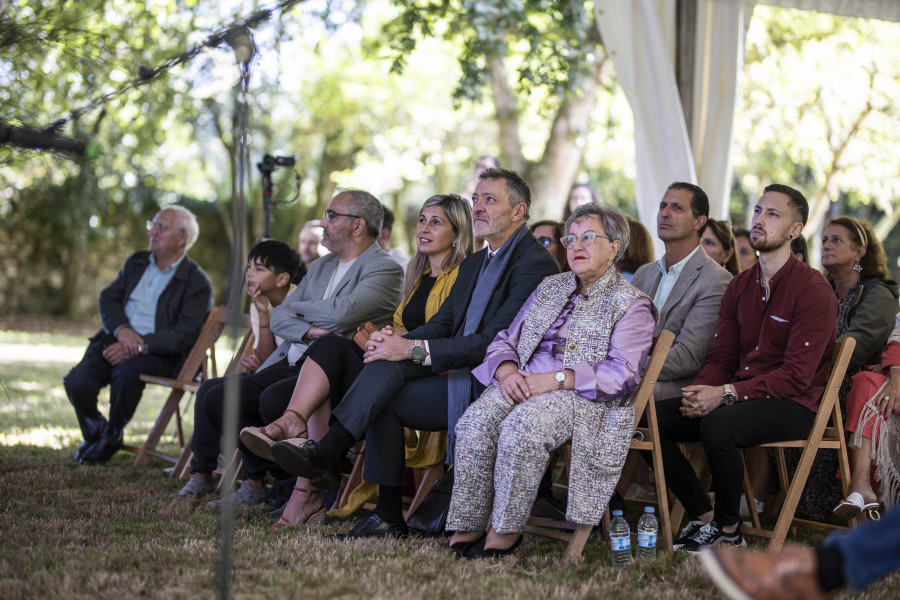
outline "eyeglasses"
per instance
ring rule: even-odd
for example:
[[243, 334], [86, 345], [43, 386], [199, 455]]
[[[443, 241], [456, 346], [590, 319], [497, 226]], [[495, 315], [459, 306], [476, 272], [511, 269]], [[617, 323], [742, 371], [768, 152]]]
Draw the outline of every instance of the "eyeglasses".
[[546, 248], [549, 248], [554, 242], [553, 238], [545, 236], [541, 236], [537, 238], [536, 238], [539, 243]]
[[567, 249], [574, 246], [577, 241], [580, 241], [583, 247], [590, 246], [596, 238], [610, 239], [606, 236], [600, 235], [593, 232], [586, 232], [580, 237], [571, 234], [560, 238], [560, 243]]
[[162, 223], [148, 220], [146, 223], [146, 227], [148, 232], [156, 231], [160, 232], [164, 232], [174, 227], [166, 225]]
[[336, 212], [329, 209], [326, 209], [324, 213], [324, 218], [327, 222], [331, 222], [334, 218], [339, 217], [344, 217], [357, 219], [358, 218], [364, 218], [357, 215], [341, 213]]

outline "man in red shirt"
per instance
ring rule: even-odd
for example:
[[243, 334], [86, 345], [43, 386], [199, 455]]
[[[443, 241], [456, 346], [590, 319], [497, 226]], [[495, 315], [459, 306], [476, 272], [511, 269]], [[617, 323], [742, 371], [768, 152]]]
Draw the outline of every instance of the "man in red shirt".
[[[726, 290], [719, 312], [719, 327], [713, 350], [693, 384], [682, 389], [682, 396], [657, 403], [666, 482], [685, 507], [691, 519], [674, 546], [696, 553], [701, 547], [727, 543], [745, 545], [740, 529], [739, 508], [743, 477], [741, 449], [765, 443], [807, 437], [827, 381], [836, 334], [838, 303], [824, 276], [792, 256], [790, 242], [800, 234], [808, 216], [808, 202], [800, 192], [785, 185], [775, 184], [767, 186], [755, 207], [751, 223], [751, 246], [759, 252], [759, 262], [733, 279]], [[677, 443], [699, 441], [704, 445], [716, 491], [715, 509]]]

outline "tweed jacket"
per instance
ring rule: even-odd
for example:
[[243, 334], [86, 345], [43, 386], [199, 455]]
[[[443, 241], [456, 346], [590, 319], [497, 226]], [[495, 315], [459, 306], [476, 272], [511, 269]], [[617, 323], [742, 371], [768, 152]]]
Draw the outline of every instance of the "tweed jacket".
[[284, 340], [261, 366], [260, 371], [285, 359], [293, 342], [302, 342], [305, 334], [314, 326], [329, 330], [334, 333], [345, 334], [355, 330], [358, 325], [371, 321], [377, 325], [389, 324], [401, 297], [403, 272], [399, 264], [378, 246], [374, 241], [371, 246], [362, 252], [339, 283], [329, 298], [323, 299], [326, 288], [338, 264], [338, 258], [331, 253], [314, 261], [296, 289], [272, 312], [270, 323], [272, 332]]
[[[639, 383], [639, 372], [624, 384], [621, 395], [607, 402], [590, 401], [572, 390], [556, 390], [545, 393], [576, 404], [576, 418], [571, 438], [572, 452], [567, 518], [577, 523], [599, 523], [605, 507], [603, 488], [615, 484], [625, 460], [634, 420], [633, 395]], [[638, 300], [648, 297], [627, 282], [621, 275], [611, 270], [588, 290], [586, 300], [578, 303], [572, 314], [565, 345], [563, 365], [568, 366], [583, 362], [591, 364], [605, 360], [610, 347], [610, 338], [615, 325]], [[527, 364], [550, 325], [556, 321], [575, 290], [577, 283], [574, 273], [566, 272], [544, 280], [535, 292], [535, 298], [523, 322], [516, 347], [520, 366]], [[649, 320], [646, 335], [641, 339], [632, 340], [634, 347], [641, 348], [643, 359], [649, 354], [652, 338]], [[659, 317], [652, 303], [648, 302], [654, 321]]]
[[[191, 349], [213, 304], [213, 293], [211, 281], [205, 272], [187, 256], [183, 257], [172, 278], [159, 297], [156, 308], [154, 333], [143, 336], [148, 353], [163, 355], [176, 355], [182, 360]], [[120, 327], [129, 323], [125, 308], [131, 294], [141, 279], [150, 262], [150, 251], [142, 250], [130, 255], [116, 278], [99, 295], [99, 309], [102, 328], [91, 340], [93, 342], [113, 333]]]
[[[672, 331], [676, 337], [662, 369], [654, 391], [654, 400], [681, 397], [681, 388], [690, 384], [701, 369], [713, 346], [718, 323], [721, 301], [732, 275], [713, 260], [701, 248], [691, 258], [682, 270], [663, 307], [657, 307], [660, 317], [654, 332], [654, 340], [664, 330]], [[662, 276], [658, 261], [639, 267], [632, 278], [632, 284], [650, 297], [654, 298]]]

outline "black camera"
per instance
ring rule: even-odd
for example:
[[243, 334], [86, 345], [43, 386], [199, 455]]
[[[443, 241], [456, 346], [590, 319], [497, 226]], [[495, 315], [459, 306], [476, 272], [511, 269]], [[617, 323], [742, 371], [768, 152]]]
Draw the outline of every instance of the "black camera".
[[268, 154], [263, 156], [262, 162], [257, 164], [260, 171], [270, 173], [279, 167], [293, 167], [296, 163], [296, 158], [293, 156], [275, 156]]

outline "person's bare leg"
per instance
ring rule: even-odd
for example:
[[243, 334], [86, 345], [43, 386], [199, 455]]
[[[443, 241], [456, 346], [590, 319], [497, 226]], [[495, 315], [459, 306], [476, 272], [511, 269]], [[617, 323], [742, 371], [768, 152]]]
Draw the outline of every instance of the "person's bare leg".
[[521, 537], [522, 533], [511, 533], [503, 534], [499, 533], [491, 526], [488, 531], [485, 543], [485, 549], [491, 549], [504, 550], [509, 548]]
[[849, 486], [850, 492], [857, 492], [862, 496], [866, 503], [877, 502], [877, 497], [871, 486], [870, 480], [871, 462], [871, 451], [872, 443], [870, 438], [863, 437], [860, 448], [852, 448], [850, 452], [851, 480]]
[[450, 539], [449, 544], [451, 546], [459, 542], [471, 542], [476, 540], [480, 538], [486, 532], [480, 531], [474, 531], [472, 532], [454, 532]]
[[[285, 414], [261, 429], [263, 434], [275, 441], [293, 437], [300, 437], [308, 428], [308, 422], [313, 414], [330, 397], [330, 387], [328, 379], [323, 369], [312, 359], [306, 359], [302, 365], [299, 376]], [[300, 422], [301, 416], [304, 422]], [[307, 437], [312, 434], [307, 433]]]
[[[299, 523], [304, 523], [323, 506], [323, 495], [312, 486], [307, 479], [298, 477], [295, 489], [286, 505], [281, 519], [275, 527]], [[312, 414], [308, 420], [309, 440], [320, 440], [328, 430], [328, 424], [331, 414], [331, 408], [329, 403], [322, 403]], [[303, 492], [298, 490], [308, 490]]]

